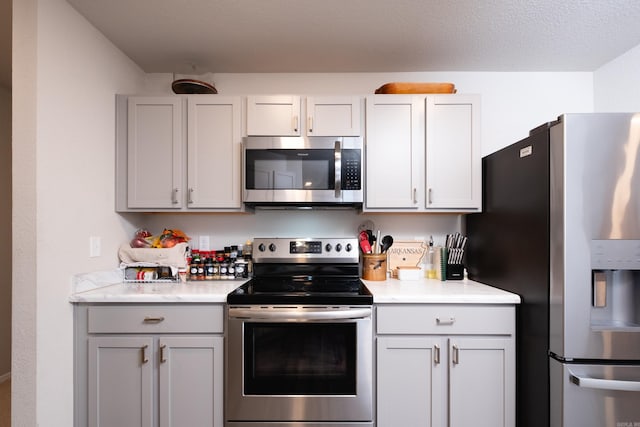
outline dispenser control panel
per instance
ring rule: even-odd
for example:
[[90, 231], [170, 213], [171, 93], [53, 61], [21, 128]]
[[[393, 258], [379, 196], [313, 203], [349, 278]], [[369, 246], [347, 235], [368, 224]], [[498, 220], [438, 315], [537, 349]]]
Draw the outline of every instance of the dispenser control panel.
[[620, 239], [612, 239], [608, 240], [593, 240], [591, 243], [591, 268], [595, 270], [640, 270], [640, 240]]

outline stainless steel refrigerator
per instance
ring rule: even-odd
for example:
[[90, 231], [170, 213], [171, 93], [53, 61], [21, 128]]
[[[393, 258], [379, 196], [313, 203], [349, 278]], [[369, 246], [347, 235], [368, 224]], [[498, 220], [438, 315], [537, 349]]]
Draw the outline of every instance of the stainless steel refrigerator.
[[465, 216], [468, 249], [465, 262], [471, 279], [520, 294], [522, 302], [517, 311], [516, 415], [518, 427], [640, 427], [640, 113], [591, 113], [564, 115], [531, 131], [529, 137], [483, 158], [483, 212]]

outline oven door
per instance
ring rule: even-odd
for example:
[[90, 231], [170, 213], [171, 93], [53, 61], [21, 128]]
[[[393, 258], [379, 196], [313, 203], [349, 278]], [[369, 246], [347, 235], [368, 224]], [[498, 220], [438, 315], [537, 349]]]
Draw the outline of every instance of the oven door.
[[226, 417], [228, 421], [372, 421], [372, 343], [371, 307], [256, 307], [228, 307], [228, 331], [226, 393]]

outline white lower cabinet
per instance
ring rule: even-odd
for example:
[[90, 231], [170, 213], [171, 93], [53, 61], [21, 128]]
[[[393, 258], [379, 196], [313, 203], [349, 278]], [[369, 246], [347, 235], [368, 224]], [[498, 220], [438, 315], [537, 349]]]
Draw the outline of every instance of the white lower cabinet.
[[462, 427], [472, 425], [476, 427], [515, 427], [515, 307], [509, 306], [412, 305], [397, 304], [377, 307], [377, 427], [408, 426]]
[[160, 426], [180, 427], [185, 426], [222, 426], [223, 420], [223, 409], [222, 405], [223, 389], [223, 340], [221, 336], [214, 337], [178, 336], [161, 338], [159, 342], [160, 352], [159, 382]]
[[88, 426], [92, 427], [103, 426], [153, 426], [153, 364], [148, 358], [153, 348], [153, 339], [149, 337], [105, 337], [101, 338], [90, 338], [88, 342], [89, 353], [88, 366]]
[[222, 427], [224, 422], [223, 413], [223, 305], [164, 306], [160, 305], [108, 306], [76, 306], [76, 426], [103, 427], [137, 426], [144, 427]]
[[443, 381], [443, 369], [439, 364], [433, 363], [440, 345], [440, 339], [431, 337], [377, 337], [377, 426], [433, 426], [444, 425], [442, 404], [443, 394], [441, 388]]

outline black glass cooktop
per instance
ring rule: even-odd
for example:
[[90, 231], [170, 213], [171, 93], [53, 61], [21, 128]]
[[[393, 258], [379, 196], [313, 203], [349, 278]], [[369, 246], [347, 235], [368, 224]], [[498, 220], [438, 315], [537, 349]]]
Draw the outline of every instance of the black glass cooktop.
[[344, 305], [371, 305], [374, 298], [358, 277], [342, 277], [298, 275], [299, 276], [273, 277], [256, 277], [227, 295], [228, 304], [304, 304], [325, 305], [329, 304]]

